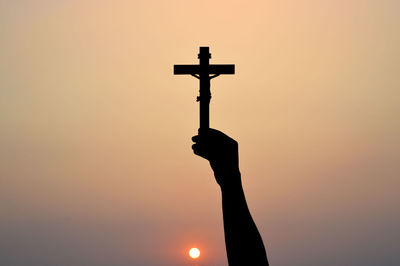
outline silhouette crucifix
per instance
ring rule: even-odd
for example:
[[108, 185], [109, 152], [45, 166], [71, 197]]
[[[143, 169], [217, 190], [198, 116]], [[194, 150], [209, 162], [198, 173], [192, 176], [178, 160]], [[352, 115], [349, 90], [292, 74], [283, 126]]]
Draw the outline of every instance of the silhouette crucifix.
[[235, 66], [231, 64], [230, 65], [224, 64], [217, 64], [209, 65], [209, 59], [211, 58], [211, 54], [209, 52], [209, 47], [200, 47], [200, 52], [198, 55], [199, 65], [174, 65], [174, 75], [191, 75], [195, 77], [200, 80], [200, 85], [199, 96], [197, 97], [200, 107], [200, 129], [209, 129], [209, 106], [211, 98], [210, 84], [210, 80], [222, 74], [235, 74]]

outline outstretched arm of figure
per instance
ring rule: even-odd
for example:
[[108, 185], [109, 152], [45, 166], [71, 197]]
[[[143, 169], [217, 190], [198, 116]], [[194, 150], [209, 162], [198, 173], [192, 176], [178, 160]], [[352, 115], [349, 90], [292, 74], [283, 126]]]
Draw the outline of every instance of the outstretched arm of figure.
[[195, 154], [208, 160], [214, 172], [215, 178], [221, 189], [224, 226], [226, 248], [229, 265], [268, 265], [268, 262], [264, 245], [261, 237], [249, 211], [242, 186], [240, 173], [238, 163], [238, 146], [237, 142], [220, 131], [213, 129], [199, 130], [199, 135], [192, 137], [194, 143], [192, 147]]

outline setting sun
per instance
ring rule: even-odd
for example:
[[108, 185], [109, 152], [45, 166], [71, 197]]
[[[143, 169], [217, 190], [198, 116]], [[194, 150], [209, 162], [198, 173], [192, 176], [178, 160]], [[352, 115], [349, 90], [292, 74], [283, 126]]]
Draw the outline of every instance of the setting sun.
[[197, 259], [200, 255], [200, 250], [197, 248], [191, 248], [189, 251], [189, 256], [194, 259]]

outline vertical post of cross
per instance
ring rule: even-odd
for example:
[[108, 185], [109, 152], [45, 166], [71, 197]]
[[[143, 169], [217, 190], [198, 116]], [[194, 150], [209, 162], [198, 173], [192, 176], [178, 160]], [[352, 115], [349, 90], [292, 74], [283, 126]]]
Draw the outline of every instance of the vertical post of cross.
[[209, 52], [209, 47], [200, 47], [200, 51], [198, 55], [200, 69], [199, 73], [200, 87], [199, 95], [198, 99], [200, 108], [200, 129], [208, 129], [210, 124], [209, 119], [209, 109], [211, 97], [210, 87], [209, 64], [209, 59], [211, 58], [211, 54]]

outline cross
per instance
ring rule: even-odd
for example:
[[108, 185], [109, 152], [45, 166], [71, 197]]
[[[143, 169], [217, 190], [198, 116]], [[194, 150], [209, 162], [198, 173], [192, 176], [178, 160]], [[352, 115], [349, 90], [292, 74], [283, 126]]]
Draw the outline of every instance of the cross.
[[200, 86], [199, 95], [196, 101], [198, 101], [200, 106], [200, 129], [209, 129], [209, 106], [211, 98], [210, 85], [210, 80], [222, 74], [235, 74], [235, 65], [229, 65], [218, 64], [210, 65], [208, 60], [211, 58], [211, 54], [209, 52], [209, 47], [200, 47], [200, 52], [198, 55], [199, 65], [174, 65], [174, 75], [191, 75], [195, 77], [200, 80]]

